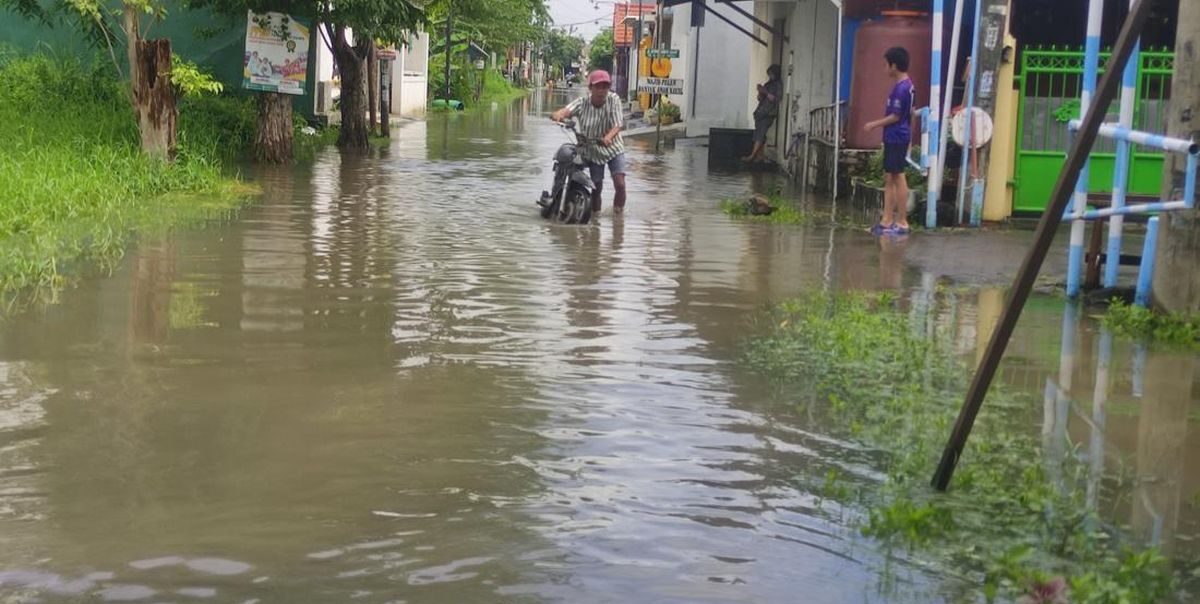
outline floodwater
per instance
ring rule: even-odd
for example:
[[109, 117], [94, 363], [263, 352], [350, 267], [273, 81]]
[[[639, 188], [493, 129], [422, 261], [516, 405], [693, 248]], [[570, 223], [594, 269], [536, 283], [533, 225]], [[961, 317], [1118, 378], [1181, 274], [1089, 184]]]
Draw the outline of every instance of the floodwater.
[[[86, 278], [57, 304], [14, 317], [0, 328], [0, 601], [437, 602], [940, 602], [942, 578], [886, 555], [808, 493], [797, 478], [836, 468], [861, 480], [880, 480], [869, 453], [812, 425], [736, 364], [752, 316], [770, 301], [812, 290], [887, 289], [909, 297], [935, 322], [951, 326], [962, 355], [974, 357], [998, 315], [1002, 293], [1030, 237], [1021, 231], [921, 234], [882, 246], [865, 233], [825, 226], [777, 227], [733, 222], [718, 211], [717, 200], [774, 185], [772, 176], [708, 174], [705, 147], [687, 140], [656, 156], [646, 141], [631, 141], [630, 208], [622, 219], [606, 213], [586, 228], [541, 222], [533, 202], [548, 180], [549, 159], [564, 135], [544, 118], [554, 100], [538, 95], [495, 111], [418, 121], [396, 129], [391, 145], [364, 159], [323, 152], [314, 164], [254, 174], [266, 194], [236, 220], [140, 244], [111, 275]], [[1098, 478], [1096, 492], [1115, 521], [1176, 552], [1198, 531], [1197, 437], [1194, 358], [1149, 351], [1103, 337], [1089, 318], [1064, 313], [1063, 301], [1044, 295], [1031, 302], [1002, 377], [1047, 401], [1028, 414], [1050, 443], [1085, 448], [1100, 476], [1120, 465], [1142, 481], [1131, 499], [1103, 496], [1112, 481]]]

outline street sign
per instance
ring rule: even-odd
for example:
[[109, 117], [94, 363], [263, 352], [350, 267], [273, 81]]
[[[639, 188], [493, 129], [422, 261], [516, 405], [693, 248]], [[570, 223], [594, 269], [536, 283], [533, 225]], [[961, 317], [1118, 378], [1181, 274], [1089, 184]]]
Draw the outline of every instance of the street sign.
[[651, 59], [660, 58], [668, 58], [675, 59], [680, 57], [680, 51], [677, 49], [656, 49], [652, 48], [646, 50], [646, 56]]
[[684, 79], [646, 77], [642, 79], [638, 85], [638, 93], [644, 93], [655, 94], [684, 95]]
[[384, 60], [393, 61], [399, 58], [399, 53], [394, 49], [381, 49], [377, 51], [377, 56], [380, 60]]

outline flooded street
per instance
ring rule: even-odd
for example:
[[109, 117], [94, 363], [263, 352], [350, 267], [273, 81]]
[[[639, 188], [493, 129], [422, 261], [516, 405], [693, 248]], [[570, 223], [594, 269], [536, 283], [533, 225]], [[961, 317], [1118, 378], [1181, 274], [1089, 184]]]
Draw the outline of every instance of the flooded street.
[[[655, 156], [652, 141], [630, 141], [629, 210], [614, 219], [609, 190], [598, 223], [582, 228], [542, 222], [533, 201], [549, 183], [550, 158], [566, 137], [545, 116], [554, 101], [537, 94], [508, 109], [430, 119], [395, 128], [391, 144], [362, 159], [322, 151], [315, 163], [246, 175], [264, 187], [263, 199], [232, 221], [141, 244], [110, 276], [88, 277], [57, 304], [14, 317], [0, 328], [0, 601], [439, 602], [940, 602], [948, 579], [881, 550], [852, 527], [853, 510], [824, 506], [806, 485], [833, 468], [861, 483], [882, 480], [871, 452], [812, 421], [737, 362], [754, 316], [768, 303], [811, 290], [893, 289], [930, 323], [949, 326], [965, 359], [981, 352], [1030, 235], [1020, 231], [920, 234], [882, 246], [862, 230], [740, 223], [720, 213], [719, 200], [774, 186], [774, 175], [709, 175], [706, 148], [689, 140]], [[1095, 462], [1097, 502], [1116, 523], [1182, 557], [1200, 554], [1189, 537], [1200, 532], [1200, 447], [1193, 357], [1145, 350], [1105, 336], [1088, 316], [1063, 316], [1064, 300], [1045, 294], [1031, 301], [1005, 364], [1002, 379], [1030, 394], [1029, 424], [1052, 447], [1082, 447]], [[1144, 479], [1129, 497], [1110, 497], [1115, 473]], [[1066, 254], [1054, 252], [1047, 273], [1060, 274]]]

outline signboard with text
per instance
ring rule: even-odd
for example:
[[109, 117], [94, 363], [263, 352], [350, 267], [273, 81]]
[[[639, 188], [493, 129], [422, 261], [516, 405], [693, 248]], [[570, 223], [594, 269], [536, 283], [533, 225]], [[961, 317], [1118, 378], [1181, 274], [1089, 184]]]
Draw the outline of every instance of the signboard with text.
[[638, 93], [674, 95], [684, 95], [684, 79], [647, 77], [642, 79], [638, 85]]
[[249, 10], [248, 17], [243, 69], [243, 87], [248, 89], [297, 95], [303, 95], [306, 82], [310, 35], [310, 29], [287, 14], [274, 12], [256, 13]]
[[676, 59], [680, 57], [680, 53], [679, 49], [672, 49], [668, 48], [660, 49], [651, 48], [646, 50], [646, 54], [648, 58], [667, 58]]

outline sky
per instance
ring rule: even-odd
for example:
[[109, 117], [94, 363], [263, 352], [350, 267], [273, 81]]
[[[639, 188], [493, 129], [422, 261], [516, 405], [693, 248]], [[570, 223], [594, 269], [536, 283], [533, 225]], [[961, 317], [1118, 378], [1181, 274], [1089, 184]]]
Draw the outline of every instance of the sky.
[[601, 0], [597, 2], [593, 0], [548, 0], [551, 16], [557, 26], [575, 26], [575, 34], [590, 40], [603, 27], [611, 25], [614, 2], [610, 0]]

